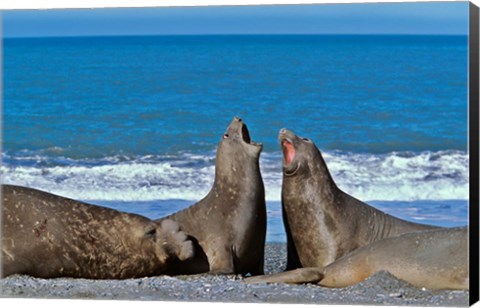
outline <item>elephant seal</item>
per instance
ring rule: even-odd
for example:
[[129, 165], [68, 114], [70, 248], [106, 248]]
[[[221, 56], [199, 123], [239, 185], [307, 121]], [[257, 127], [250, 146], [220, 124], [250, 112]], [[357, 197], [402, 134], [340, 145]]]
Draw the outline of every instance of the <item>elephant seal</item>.
[[[217, 148], [215, 167], [215, 177], [213, 186], [207, 195], [197, 203], [185, 209], [166, 217], [177, 222], [181, 228], [195, 244], [195, 258], [169, 268], [168, 274], [190, 274], [208, 272], [212, 274], [249, 274], [254, 275], [263, 274], [264, 250], [266, 231], [266, 210], [264, 186], [259, 167], [259, 158], [262, 148], [262, 144], [252, 142], [247, 127], [240, 118], [234, 117], [222, 138]], [[162, 222], [164, 218], [156, 221]]]
[[329, 287], [346, 287], [362, 281], [377, 272], [382, 270], [387, 271], [396, 277], [406, 281], [416, 286], [435, 290], [446, 289], [469, 289], [469, 268], [468, 255], [469, 233], [468, 227], [441, 229], [413, 232], [381, 240], [361, 248], [341, 258], [323, 269], [323, 277], [318, 284]]
[[172, 220], [165, 220], [159, 225], [140, 215], [130, 214], [103, 207], [91, 205], [30, 188], [2, 184], [2, 247], [1, 278], [14, 274], [24, 274], [42, 278], [66, 277], [100, 279], [124, 279], [157, 275], [166, 271], [169, 263], [177, 259], [184, 260], [193, 256], [193, 244]]
[[287, 236], [287, 270], [302, 267], [324, 267], [346, 254], [356, 249], [381, 239], [415, 231], [431, 229], [437, 227], [414, 223], [399, 219], [378, 210], [347, 194], [337, 187], [319, 150], [311, 140], [297, 136], [292, 132], [285, 129], [281, 129], [278, 137], [283, 153], [282, 213]]
[[297, 283], [317, 283], [322, 286], [338, 288], [350, 286], [363, 281], [375, 273], [381, 271], [387, 271], [394, 276], [420, 288], [426, 288], [434, 290], [451, 289], [469, 290], [469, 269], [468, 252], [469, 236], [468, 227], [461, 228], [435, 229], [423, 231], [418, 231], [380, 240], [358, 249], [342, 257], [324, 268], [302, 268], [277, 274], [249, 278], [244, 281], [248, 283], [274, 283], [278, 282]]

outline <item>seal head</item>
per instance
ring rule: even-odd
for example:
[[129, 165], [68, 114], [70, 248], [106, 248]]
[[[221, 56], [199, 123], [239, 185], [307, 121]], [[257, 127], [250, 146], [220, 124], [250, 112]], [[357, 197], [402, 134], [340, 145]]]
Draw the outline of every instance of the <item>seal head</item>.
[[283, 173], [285, 177], [290, 177], [296, 175], [301, 170], [300, 174], [306, 176], [315, 171], [315, 169], [322, 169], [317, 171], [319, 171], [327, 173], [331, 181], [331, 184], [335, 185], [328, 170], [322, 166], [322, 164], [314, 163], [320, 160], [323, 164], [325, 164], [322, 156], [320, 152], [313, 142], [308, 138], [297, 136], [292, 132], [284, 128], [280, 130], [278, 138], [283, 152]]
[[216, 158], [216, 175], [221, 177], [226, 176], [235, 176], [239, 170], [258, 160], [263, 147], [262, 143], [257, 143], [253, 142], [250, 136], [249, 131], [245, 123], [238, 117], [234, 117], [223, 136], [218, 146]]

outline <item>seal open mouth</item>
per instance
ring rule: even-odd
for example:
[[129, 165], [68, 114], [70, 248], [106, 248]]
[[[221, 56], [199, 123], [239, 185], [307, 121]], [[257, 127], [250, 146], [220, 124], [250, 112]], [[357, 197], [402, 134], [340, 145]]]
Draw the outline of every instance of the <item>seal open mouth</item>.
[[249, 133], [247, 126], [243, 123], [242, 122], [241, 133], [241, 137], [243, 141], [244, 142], [250, 145], [257, 146], [257, 147], [262, 145], [261, 143], [257, 143], [252, 141], [250, 136]]
[[242, 125], [241, 133], [243, 141], [250, 144], [252, 143], [251, 140], [248, 129], [247, 128], [245, 124]]
[[291, 163], [295, 157], [295, 149], [293, 145], [290, 141], [286, 140], [283, 140], [282, 143], [283, 147], [283, 151], [285, 162], [285, 163], [287, 166], [291, 164]]
[[293, 133], [284, 128], [280, 130], [278, 139], [283, 153], [283, 171], [285, 176], [292, 176], [296, 174], [300, 167], [302, 162], [295, 156], [297, 155], [295, 145], [298, 141], [298, 137]]

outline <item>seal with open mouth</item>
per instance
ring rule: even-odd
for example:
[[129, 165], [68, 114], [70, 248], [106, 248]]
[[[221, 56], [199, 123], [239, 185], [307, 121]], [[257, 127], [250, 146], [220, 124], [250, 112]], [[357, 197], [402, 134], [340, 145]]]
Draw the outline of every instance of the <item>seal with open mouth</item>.
[[[209, 193], [197, 203], [183, 210], [166, 217], [177, 222], [183, 230], [196, 245], [195, 258], [184, 262], [179, 262], [178, 266], [169, 268], [169, 274], [189, 274], [207, 272], [218, 274], [249, 274], [254, 275], [263, 274], [264, 250], [266, 231], [266, 211], [264, 185], [260, 172], [259, 161], [262, 145], [251, 140], [247, 126], [240, 118], [234, 117], [221, 139], [217, 150], [215, 168], [215, 180]], [[156, 220], [161, 221], [166, 218]]]
[[302, 138], [283, 128], [279, 133], [279, 139], [283, 152], [282, 210], [287, 236], [288, 258], [287, 269], [302, 267], [324, 267], [346, 254], [358, 248], [381, 239], [415, 231], [436, 228], [435, 226], [413, 223], [394, 217], [372, 207], [344, 192], [337, 187], [320, 152], [313, 142], [307, 138]]
[[287, 271], [270, 275], [247, 278], [245, 283], [315, 283], [329, 287], [345, 287], [362, 281], [378, 271], [384, 270], [417, 286], [435, 289], [468, 289], [468, 259], [467, 255], [468, 235], [468, 228], [456, 228], [450, 229], [414, 223], [399, 219], [378, 210], [347, 194], [337, 187], [320, 152], [311, 140], [297, 136], [283, 128], [278, 135], [283, 152], [282, 212], [287, 235]]

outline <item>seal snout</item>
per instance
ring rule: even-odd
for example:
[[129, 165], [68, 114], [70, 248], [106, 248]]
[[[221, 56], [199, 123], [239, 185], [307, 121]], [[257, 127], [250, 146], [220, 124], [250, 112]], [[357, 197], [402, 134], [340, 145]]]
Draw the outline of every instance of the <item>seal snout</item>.
[[280, 142], [281, 143], [286, 139], [292, 143], [293, 143], [293, 141], [296, 137], [296, 135], [292, 132], [285, 128], [281, 128], [283, 129], [280, 129], [278, 139]]
[[262, 148], [262, 144], [261, 143], [257, 143], [252, 140], [248, 129], [247, 126], [240, 117], [236, 116], [235, 115], [232, 121], [227, 129], [227, 132], [223, 135], [223, 139], [229, 139], [240, 140], [244, 142], [245, 144], [255, 146], [255, 148]]

